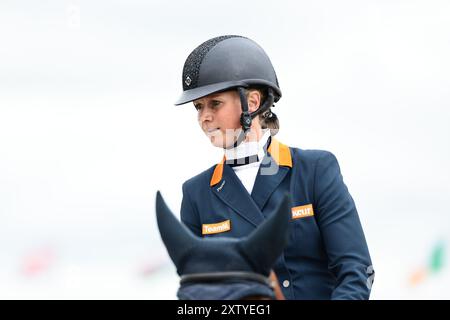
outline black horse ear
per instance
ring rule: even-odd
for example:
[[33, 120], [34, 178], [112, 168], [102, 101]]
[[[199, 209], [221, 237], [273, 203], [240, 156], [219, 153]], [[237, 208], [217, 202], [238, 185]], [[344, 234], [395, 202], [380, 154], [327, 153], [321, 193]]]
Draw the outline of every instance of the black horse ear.
[[176, 218], [170, 209], [169, 209], [159, 191], [157, 191], [156, 198], [156, 208], [157, 222], [161, 237], [171, 258], [178, 270], [180, 269], [180, 262], [186, 252], [196, 245], [198, 239]]
[[254, 262], [256, 267], [268, 275], [271, 269], [287, 244], [288, 243], [290, 210], [290, 196], [286, 193], [275, 211], [270, 215], [268, 219], [258, 226], [258, 228], [250, 234], [250, 236], [241, 242], [241, 247], [249, 259], [249, 260]]

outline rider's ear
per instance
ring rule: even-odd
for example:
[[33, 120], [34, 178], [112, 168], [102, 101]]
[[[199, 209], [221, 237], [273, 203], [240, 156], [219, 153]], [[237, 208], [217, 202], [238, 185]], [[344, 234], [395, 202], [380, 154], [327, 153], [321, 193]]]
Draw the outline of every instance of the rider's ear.
[[249, 90], [248, 93], [247, 97], [248, 103], [249, 112], [251, 113], [256, 111], [259, 107], [261, 102], [261, 93], [257, 90]]

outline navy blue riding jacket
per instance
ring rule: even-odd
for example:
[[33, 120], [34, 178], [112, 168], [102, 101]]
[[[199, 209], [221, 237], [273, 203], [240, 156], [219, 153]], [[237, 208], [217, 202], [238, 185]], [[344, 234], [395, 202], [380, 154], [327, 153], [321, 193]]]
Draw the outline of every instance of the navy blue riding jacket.
[[374, 275], [373, 267], [363, 231], [354, 202], [343, 180], [337, 160], [333, 154], [326, 151], [291, 148], [272, 138], [265, 160], [266, 166], [260, 166], [251, 195], [246, 189], [231, 167], [224, 162], [225, 158], [218, 164], [183, 183], [183, 197], [181, 209], [181, 220], [195, 235], [206, 237], [246, 237], [265, 219], [272, 213], [287, 191], [291, 195], [292, 205], [288, 244], [274, 266], [274, 270], [286, 299], [368, 299]]

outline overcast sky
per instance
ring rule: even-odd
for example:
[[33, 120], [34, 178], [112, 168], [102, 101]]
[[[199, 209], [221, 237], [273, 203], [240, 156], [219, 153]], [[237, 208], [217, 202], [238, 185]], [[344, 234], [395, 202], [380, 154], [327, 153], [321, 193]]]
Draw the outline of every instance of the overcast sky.
[[[174, 211], [178, 212], [181, 201], [181, 184], [187, 179], [211, 166], [221, 159], [221, 151], [211, 146], [198, 127], [193, 105], [174, 107], [173, 103], [181, 92], [181, 71], [187, 55], [203, 41], [219, 35], [238, 34], [252, 38], [264, 48], [274, 64], [283, 94], [275, 109], [282, 125], [278, 139], [289, 145], [306, 149], [327, 149], [337, 156], [346, 182], [358, 208], [377, 275], [372, 297], [380, 299], [399, 298], [449, 298], [446, 288], [450, 285], [450, 272], [447, 268], [415, 288], [407, 287], [408, 275], [425, 264], [433, 247], [439, 241], [449, 242], [450, 222], [448, 205], [450, 177], [450, 1], [317, 1], [39, 1], [19, 1], [0, 2], [0, 276], [19, 297], [32, 287], [17, 271], [24, 256], [37, 248], [52, 247], [58, 257], [51, 270], [55, 276], [38, 287], [48, 289], [48, 297], [61, 295], [60, 280], [66, 283], [82, 282], [77, 291], [78, 296], [85, 297], [92, 288], [87, 280], [106, 272], [105, 281], [134, 270], [144, 261], [168, 261], [154, 222], [154, 193], [160, 189]], [[123, 276], [122, 297], [152, 297], [140, 283]], [[168, 298], [177, 284], [173, 269], [155, 280], [170, 279]], [[99, 290], [97, 296], [109, 296], [108, 290]], [[8, 295], [0, 288], [0, 297]]]

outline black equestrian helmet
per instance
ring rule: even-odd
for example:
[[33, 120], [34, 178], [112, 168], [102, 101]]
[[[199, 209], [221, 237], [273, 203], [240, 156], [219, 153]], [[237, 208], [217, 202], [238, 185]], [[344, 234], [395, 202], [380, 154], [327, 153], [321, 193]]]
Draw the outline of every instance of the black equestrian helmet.
[[272, 64], [268, 56], [265, 52], [257, 43], [250, 39], [245, 37], [234, 35], [226, 35], [213, 38], [206, 41], [193, 50], [186, 60], [183, 69], [182, 79], [183, 93], [175, 103], [175, 105], [181, 105], [190, 102], [208, 95], [238, 87], [257, 87], [272, 88], [274, 95], [274, 102], [277, 102], [281, 96], [281, 92], [276, 74]]

